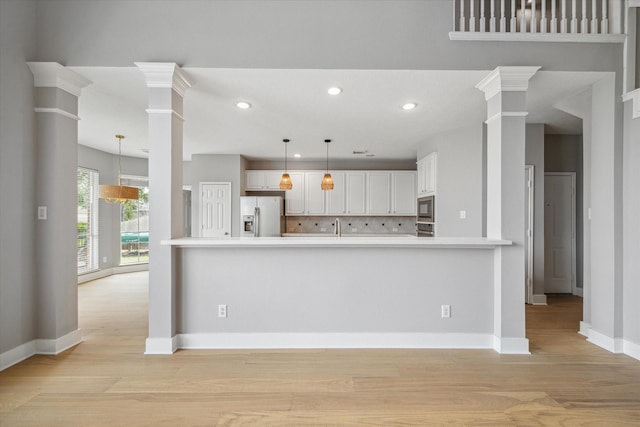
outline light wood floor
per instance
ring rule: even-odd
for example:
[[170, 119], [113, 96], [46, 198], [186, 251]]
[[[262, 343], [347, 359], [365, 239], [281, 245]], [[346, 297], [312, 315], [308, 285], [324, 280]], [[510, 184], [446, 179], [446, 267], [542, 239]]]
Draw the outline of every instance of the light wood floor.
[[57, 356], [36, 356], [0, 373], [0, 426], [25, 426], [242, 425], [255, 426], [336, 425], [365, 426], [434, 425], [523, 426], [640, 426], [640, 362], [624, 355], [614, 355], [588, 343], [576, 333], [581, 315], [581, 299], [573, 297], [551, 297], [549, 306], [527, 307], [528, 334], [533, 356], [500, 355], [490, 350], [388, 350], [180, 351], [171, 356], [143, 356], [147, 327], [147, 273], [132, 273], [80, 285], [80, 326], [84, 333], [84, 343]]

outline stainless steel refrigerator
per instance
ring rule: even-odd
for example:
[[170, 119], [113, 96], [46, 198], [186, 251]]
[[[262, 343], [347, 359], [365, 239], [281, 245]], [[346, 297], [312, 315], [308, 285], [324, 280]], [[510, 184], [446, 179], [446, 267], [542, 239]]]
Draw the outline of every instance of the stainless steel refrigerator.
[[262, 197], [248, 196], [240, 198], [241, 232], [241, 237], [280, 237], [284, 226], [283, 207], [283, 201], [282, 197]]

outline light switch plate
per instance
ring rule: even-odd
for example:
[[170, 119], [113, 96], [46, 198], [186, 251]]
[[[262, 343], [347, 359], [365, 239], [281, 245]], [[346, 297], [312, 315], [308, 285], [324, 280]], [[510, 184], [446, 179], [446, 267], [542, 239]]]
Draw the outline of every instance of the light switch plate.
[[459, 213], [459, 218], [462, 219], [466, 219], [466, 211], [464, 210], [460, 210]]
[[47, 207], [45, 206], [38, 206], [37, 214], [38, 216], [38, 220], [46, 220], [47, 218]]

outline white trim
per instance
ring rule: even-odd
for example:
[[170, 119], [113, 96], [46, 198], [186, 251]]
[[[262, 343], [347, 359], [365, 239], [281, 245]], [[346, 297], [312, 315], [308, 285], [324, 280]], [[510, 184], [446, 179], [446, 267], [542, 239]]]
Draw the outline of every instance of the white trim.
[[185, 120], [183, 116], [174, 110], [172, 109], [146, 109], [145, 111], [149, 114], [172, 114], [174, 115], [182, 121], [184, 122]]
[[218, 333], [179, 334], [179, 348], [190, 349], [273, 349], [340, 348], [426, 348], [449, 349], [492, 349], [494, 340], [493, 334], [473, 333]]
[[632, 117], [635, 119], [640, 117], [640, 88], [634, 90], [623, 95], [622, 98], [623, 102], [631, 101], [633, 102], [632, 111]]
[[623, 342], [622, 338], [612, 338], [589, 327], [587, 341], [598, 346], [603, 348], [613, 353], [623, 353]]
[[585, 337], [588, 337], [589, 331], [591, 328], [591, 324], [583, 321], [580, 321], [580, 328], [578, 332], [581, 335]]
[[583, 288], [577, 287], [576, 285], [576, 287], [573, 291], [573, 295], [581, 297], [583, 297]]
[[497, 94], [504, 91], [526, 91], [528, 88], [528, 82], [541, 67], [539, 66], [499, 66], [492, 71], [474, 87], [484, 92], [487, 101]]
[[533, 294], [532, 304], [535, 305], [547, 305], [547, 296], [544, 294]]
[[628, 340], [623, 340], [623, 348], [624, 354], [625, 354], [638, 360], [640, 360], [640, 344], [635, 343]]
[[640, 7], [640, 0], [627, 0], [629, 1], [628, 5], [630, 8], [633, 7]]
[[152, 88], [171, 88], [176, 91], [179, 95], [183, 96], [187, 88], [191, 87], [191, 83], [189, 79], [182, 69], [175, 63], [133, 62], [143, 73], [145, 75], [147, 87]]
[[502, 338], [495, 336], [493, 338], [493, 349], [497, 352], [503, 354], [531, 354], [529, 350], [529, 340], [526, 338], [516, 338], [504, 337]]
[[568, 33], [564, 34], [558, 33], [523, 33], [478, 32], [469, 32], [453, 31], [449, 33], [449, 39], [453, 41], [495, 41], [518, 42], [541, 42], [586, 43], [624, 43], [627, 34], [600, 34]]
[[57, 339], [36, 339], [23, 344], [5, 352], [0, 354], [0, 372], [33, 356], [38, 354], [47, 355], [56, 355], [82, 342], [82, 335], [81, 330], [77, 329]]
[[145, 344], [145, 354], [150, 355], [173, 354], [178, 348], [178, 337], [177, 335], [170, 338], [147, 338]]
[[499, 118], [510, 117], [526, 117], [528, 114], [528, 112], [499, 112], [485, 120], [485, 124], [489, 124], [491, 122]]
[[36, 354], [36, 340], [33, 340], [0, 354], [0, 372]]
[[37, 107], [33, 110], [38, 113], [53, 113], [58, 114], [64, 117], [69, 118], [73, 120], [79, 121], [81, 119], [78, 116], [68, 112], [59, 108], [41, 107]]
[[53, 355], [58, 354], [82, 342], [82, 335], [81, 330], [77, 329], [57, 339], [36, 339], [36, 348], [37, 354]]
[[534, 231], [535, 227], [534, 214], [535, 171], [534, 165], [525, 165], [525, 170], [527, 174], [526, 178], [527, 182], [525, 196], [527, 199], [528, 210], [525, 214], [525, 229], [526, 249], [527, 253], [526, 262], [527, 267], [525, 277], [525, 303], [534, 304], [533, 290], [534, 282]]
[[92, 82], [79, 74], [55, 62], [26, 62], [34, 77], [34, 87], [54, 87], [65, 91], [77, 97], [80, 96], [82, 88], [92, 83]]

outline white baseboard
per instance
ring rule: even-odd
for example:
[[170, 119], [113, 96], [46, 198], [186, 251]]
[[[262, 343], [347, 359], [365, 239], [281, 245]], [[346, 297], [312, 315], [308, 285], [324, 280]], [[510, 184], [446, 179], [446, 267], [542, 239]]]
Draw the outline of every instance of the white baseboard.
[[82, 342], [82, 335], [80, 330], [76, 330], [56, 339], [36, 339], [28, 342], [6, 352], [0, 354], [0, 371], [8, 368], [30, 357], [38, 354], [47, 355], [56, 355]]
[[426, 348], [459, 349], [493, 349], [493, 336], [489, 334], [441, 333], [229, 333], [211, 334], [207, 333], [199, 334], [179, 334], [179, 348], [190, 349], [297, 349], [320, 348]]
[[623, 348], [624, 354], [625, 354], [638, 360], [640, 360], [640, 344], [635, 343], [628, 340], [624, 340], [623, 343]]
[[583, 297], [583, 288], [577, 287], [576, 287], [573, 292], [573, 295], [581, 297]]
[[580, 334], [586, 337], [590, 336], [589, 335], [589, 331], [591, 328], [591, 324], [583, 321], [580, 321], [580, 328], [578, 332]]
[[26, 343], [0, 354], [0, 372], [36, 354], [36, 339]]
[[532, 297], [533, 297], [532, 302], [533, 305], [547, 305], [547, 296], [544, 294], [533, 294]]
[[133, 272], [144, 271], [148, 271], [148, 264], [143, 263], [141, 264], [136, 264], [120, 266], [99, 270], [81, 275], [78, 276], [78, 284], [80, 284], [95, 280], [117, 274], [129, 273]]
[[588, 331], [588, 336], [587, 341], [592, 343], [609, 351], [613, 353], [623, 353], [624, 346], [623, 343], [623, 339], [619, 338], [612, 338], [595, 330], [591, 327]]
[[36, 339], [36, 350], [37, 354], [53, 355], [58, 354], [82, 342], [82, 332], [78, 329], [56, 339]]
[[153, 355], [172, 354], [178, 349], [178, 336], [167, 338], [152, 338], [150, 337], [146, 339], [145, 354], [149, 355]]
[[501, 338], [493, 335], [493, 349], [497, 352], [503, 354], [524, 354], [526, 355], [531, 354], [529, 350], [529, 340], [525, 338], [513, 338], [505, 337]]

